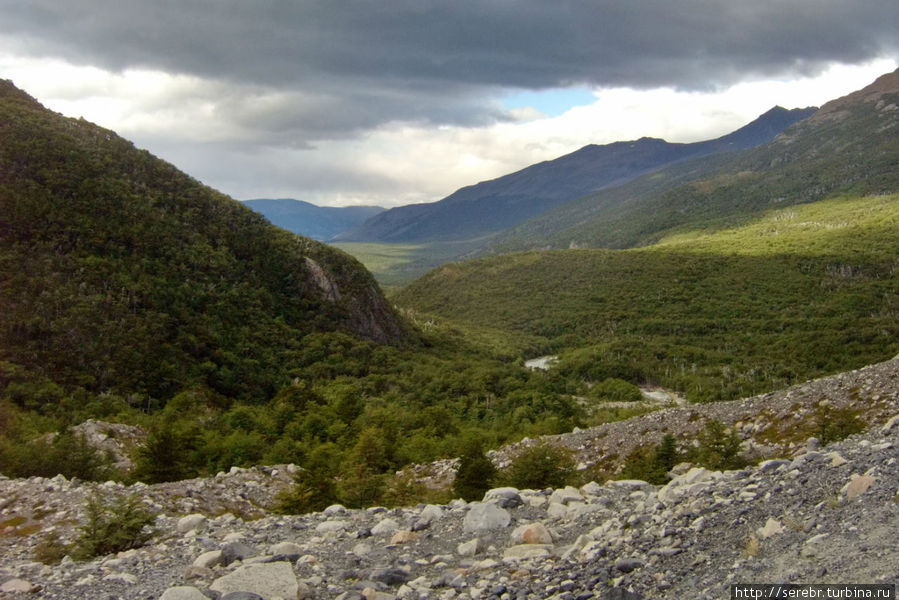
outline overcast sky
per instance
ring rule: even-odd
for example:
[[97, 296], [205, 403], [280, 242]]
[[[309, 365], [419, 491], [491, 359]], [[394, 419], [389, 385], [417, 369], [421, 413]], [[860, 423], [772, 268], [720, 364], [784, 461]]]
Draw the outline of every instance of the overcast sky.
[[568, 153], [584, 145], [650, 136], [685, 142], [717, 137], [736, 129], [777, 104], [790, 108], [818, 105], [859, 88], [899, 65], [899, 7], [894, 0], [428, 0], [0, 0], [0, 74], [54, 110], [111, 128], [206, 183], [237, 198], [292, 197], [324, 205], [363, 204], [397, 205], [438, 200], [460, 187]]

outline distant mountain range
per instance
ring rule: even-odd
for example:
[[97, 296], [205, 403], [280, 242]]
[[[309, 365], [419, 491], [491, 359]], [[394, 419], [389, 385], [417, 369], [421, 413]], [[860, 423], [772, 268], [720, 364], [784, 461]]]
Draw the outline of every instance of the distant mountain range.
[[602, 145], [589, 145], [557, 159], [539, 163], [505, 176], [463, 188], [436, 203], [401, 206], [379, 213], [358, 226], [336, 236], [335, 241], [402, 242], [439, 242], [469, 240], [494, 234], [519, 224], [566, 202], [604, 188], [620, 185], [645, 174], [684, 160], [750, 148], [768, 142], [787, 127], [810, 116], [817, 109], [811, 108], [789, 110], [775, 107], [747, 125], [728, 135], [712, 140], [690, 144], [670, 143], [660, 139], [648, 138]]
[[826, 104], [812, 116], [792, 125], [766, 144], [734, 154], [721, 154], [682, 162], [624, 184], [573, 199], [491, 238], [481, 247], [492, 254], [523, 250], [578, 247], [623, 248], [651, 244], [668, 234], [689, 228], [708, 230], [738, 224], [757, 217], [762, 211], [816, 201], [836, 193], [865, 194], [891, 193], [899, 189], [897, 119], [899, 100], [899, 70], [882, 76], [866, 88]]
[[382, 207], [370, 206], [322, 207], [308, 202], [292, 199], [253, 199], [244, 201], [245, 205], [266, 217], [272, 224], [295, 233], [320, 241], [328, 241], [340, 233], [358, 226], [370, 218], [384, 211]]

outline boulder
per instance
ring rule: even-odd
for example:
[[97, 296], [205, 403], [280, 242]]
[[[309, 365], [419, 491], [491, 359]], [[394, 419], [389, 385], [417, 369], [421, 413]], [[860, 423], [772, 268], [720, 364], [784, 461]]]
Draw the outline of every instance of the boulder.
[[159, 600], [208, 600], [208, 598], [197, 588], [190, 586], [176, 586], [168, 589], [160, 596]]
[[511, 541], [513, 545], [529, 544], [552, 545], [554, 540], [550, 531], [542, 523], [536, 522], [522, 525], [513, 530], [511, 537]]
[[192, 530], [200, 529], [208, 520], [206, 516], [201, 514], [192, 514], [183, 517], [177, 521], [176, 531], [180, 533], [186, 533]]
[[467, 533], [502, 529], [508, 526], [511, 521], [511, 516], [509, 512], [492, 503], [472, 503], [463, 521], [463, 531]]
[[210, 587], [211, 590], [219, 592], [224, 596], [232, 592], [250, 592], [266, 598], [280, 597], [291, 600], [298, 597], [299, 586], [291, 564], [284, 562], [274, 562], [241, 566], [233, 572], [214, 581]]

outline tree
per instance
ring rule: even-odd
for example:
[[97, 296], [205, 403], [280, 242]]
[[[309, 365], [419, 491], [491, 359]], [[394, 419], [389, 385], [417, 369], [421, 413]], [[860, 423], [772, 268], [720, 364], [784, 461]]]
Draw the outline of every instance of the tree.
[[569, 481], [574, 472], [574, 461], [571, 451], [551, 445], [544, 441], [521, 451], [513, 460], [510, 466], [503, 471], [502, 480], [509, 485], [522, 489], [540, 489], [548, 487], [564, 487]]
[[496, 475], [497, 469], [483, 451], [483, 446], [480, 440], [472, 439], [465, 444], [453, 485], [453, 491], [456, 496], [468, 501], [481, 499], [490, 486]]

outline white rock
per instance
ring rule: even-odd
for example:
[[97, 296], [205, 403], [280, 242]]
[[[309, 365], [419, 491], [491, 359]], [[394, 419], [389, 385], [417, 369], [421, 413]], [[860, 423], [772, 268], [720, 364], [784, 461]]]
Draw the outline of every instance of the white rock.
[[291, 565], [285, 561], [241, 566], [233, 572], [214, 581], [210, 587], [211, 590], [219, 592], [223, 595], [233, 592], [241, 591], [254, 593], [266, 598], [272, 598], [279, 597], [291, 600], [298, 597], [299, 585]]
[[205, 568], [211, 568], [222, 563], [222, 554], [221, 550], [214, 550], [203, 553], [194, 560], [193, 566]]
[[472, 503], [463, 521], [463, 531], [467, 533], [500, 529], [507, 527], [511, 520], [511, 516], [509, 512], [491, 503]]
[[757, 534], [760, 539], [766, 539], [775, 535], [781, 534], [784, 530], [784, 526], [777, 520], [772, 518], [768, 518], [765, 525], [757, 529]]
[[385, 535], [383, 536], [391, 535], [399, 530], [399, 525], [393, 518], [384, 518], [371, 529], [372, 535]]
[[457, 552], [460, 556], [465, 557], [469, 557], [473, 556], [477, 554], [480, 548], [480, 541], [478, 538], [474, 538], [474, 539], [458, 544], [457, 548]]
[[567, 486], [564, 488], [554, 490], [550, 497], [550, 503], [568, 504], [572, 502], [584, 502], [584, 497], [578, 489], [571, 486]]
[[191, 514], [179, 519], [176, 526], [176, 531], [180, 533], [186, 533], [192, 530], [201, 528], [207, 521], [207, 516], [200, 514]]
[[0, 592], [7, 593], [28, 593], [33, 589], [33, 585], [29, 582], [22, 579], [14, 578], [0, 585]]
[[340, 531], [347, 529], [348, 523], [342, 520], [327, 520], [317, 525], [315, 529], [316, 533], [324, 533]]
[[178, 586], [167, 589], [158, 600], [207, 600], [209, 599], [196, 588], [191, 586]]
[[301, 546], [295, 543], [285, 541], [272, 545], [269, 550], [269, 554], [274, 555], [282, 555], [301, 554], [303, 550]]
[[347, 513], [347, 509], [342, 505], [338, 504], [333, 504], [324, 509], [323, 513], [327, 516], [338, 516], [343, 515]]
[[552, 545], [532, 544], [523, 544], [510, 547], [505, 550], [503, 554], [503, 559], [507, 561], [515, 561], [532, 559], [537, 558], [542, 558], [550, 555], [552, 550]]

